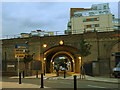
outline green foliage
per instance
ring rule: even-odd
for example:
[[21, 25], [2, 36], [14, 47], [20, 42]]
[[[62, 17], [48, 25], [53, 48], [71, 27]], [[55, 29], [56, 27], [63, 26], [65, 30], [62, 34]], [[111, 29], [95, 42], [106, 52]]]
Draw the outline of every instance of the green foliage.
[[33, 60], [33, 55], [25, 55], [24, 60], [23, 58], [24, 63], [27, 63]]
[[87, 43], [83, 38], [80, 42], [80, 46], [79, 49], [80, 47], [79, 52], [82, 58], [83, 57], [87, 56], [92, 53], [90, 51], [91, 45]]

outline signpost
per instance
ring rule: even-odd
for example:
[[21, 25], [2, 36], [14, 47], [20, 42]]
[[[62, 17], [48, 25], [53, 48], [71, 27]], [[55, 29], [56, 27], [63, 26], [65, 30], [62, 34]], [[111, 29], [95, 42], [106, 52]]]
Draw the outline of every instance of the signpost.
[[23, 59], [27, 53], [26, 53], [28, 50], [28, 46], [26, 45], [15, 45], [15, 58], [18, 59], [18, 78], [19, 76], [19, 63], [20, 59]]
[[28, 46], [26, 45], [15, 45], [15, 57], [17, 60], [19, 55], [19, 59], [23, 59], [27, 53], [26, 53], [28, 50]]

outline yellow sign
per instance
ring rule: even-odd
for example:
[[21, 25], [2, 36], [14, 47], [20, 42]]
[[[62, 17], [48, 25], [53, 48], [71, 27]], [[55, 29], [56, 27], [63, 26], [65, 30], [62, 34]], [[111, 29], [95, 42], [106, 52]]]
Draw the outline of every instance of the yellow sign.
[[27, 45], [15, 45], [15, 56], [16, 60], [19, 56], [20, 59], [22, 59], [26, 56], [24, 55], [27, 55], [28, 49]]
[[23, 59], [27, 53], [25, 53], [29, 50], [27, 49], [15, 49], [15, 58], [18, 58], [19, 55], [19, 58]]

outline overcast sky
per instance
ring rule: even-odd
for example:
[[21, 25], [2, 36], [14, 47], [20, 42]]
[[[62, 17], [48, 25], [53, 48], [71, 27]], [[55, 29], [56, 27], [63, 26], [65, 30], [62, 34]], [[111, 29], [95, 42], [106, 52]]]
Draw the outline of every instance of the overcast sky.
[[[93, 2], [3, 2], [2, 5], [2, 30], [3, 38], [6, 35], [14, 35], [22, 33], [30, 33], [32, 31], [40, 29], [40, 30], [51, 31], [56, 31], [65, 32], [63, 31], [67, 29], [67, 24], [70, 19], [70, 8], [90, 8], [92, 4], [99, 4], [100, 2], [95, 3]], [[116, 17], [118, 17], [118, 3], [116, 2], [112, 2], [110, 3], [109, 4], [110, 8], [112, 13], [115, 14]]]

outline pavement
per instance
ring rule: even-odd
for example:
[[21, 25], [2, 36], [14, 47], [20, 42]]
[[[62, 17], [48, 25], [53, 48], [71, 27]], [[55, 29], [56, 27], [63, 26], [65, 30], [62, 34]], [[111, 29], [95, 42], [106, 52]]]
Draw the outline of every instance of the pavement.
[[[28, 84], [24, 83], [20, 84], [15, 82], [2, 82], [2, 88], [40, 88], [40, 85]], [[49, 87], [44, 87], [47, 88]]]
[[[120, 79], [119, 78], [115, 78], [111, 77], [112, 78], [108, 77], [102, 77], [98, 76], [100, 77], [96, 76], [95, 77], [86, 75], [84, 76], [86, 77], [82, 79], [87, 80], [99, 82], [103, 82], [110, 83], [120, 84]], [[57, 75], [54, 73], [50, 74], [45, 74], [44, 79], [52, 79], [56, 80], [60, 79], [74, 79], [74, 75], [78, 76], [77, 77], [77, 79], [81, 79], [80, 76], [81, 75], [77, 73], [73, 73], [71, 74], [66, 76], [66, 78], [64, 78], [64, 75], [63, 74], [59, 76], [55, 76]], [[24, 78], [26, 78], [30, 79], [31, 78], [36, 78], [36, 75], [32, 76], [28, 76]], [[9, 77], [12, 78], [20, 78], [17, 76], [13, 76], [15, 77]], [[38, 75], [38, 78], [41, 78], [41, 75]]]
[[[40, 88], [40, 85], [28, 84], [24, 83], [20, 84], [15, 82], [3, 82], [2, 80], [2, 87], [5, 88]], [[112, 83], [116, 84], [120, 84], [120, 80], [119, 82], [120, 79], [116, 78], [101, 77], [94, 77], [86, 75], [85, 76], [84, 80], [88, 80], [98, 82]], [[63, 76], [63, 74], [59, 76], [55, 76], [57, 75], [54, 73], [50, 74], [46, 74], [44, 77], [44, 79], [55, 79], [53, 80], [64, 79], [74, 79], [74, 75], [76, 75], [78, 80], [79, 78], [80, 80], [80, 75], [77, 73], [72, 73], [71, 75], [67, 75], [67, 77], [65, 78]], [[33, 79], [36, 78], [36, 75], [32, 76], [28, 76], [24, 78], [28, 79], [32, 79], [31, 78]], [[13, 79], [17, 79], [20, 77], [16, 76], [13, 76], [15, 77], [9, 77], [9, 78]], [[41, 78], [41, 75], [38, 75], [38, 78]], [[51, 88], [49, 87], [43, 87], [46, 88]]]

